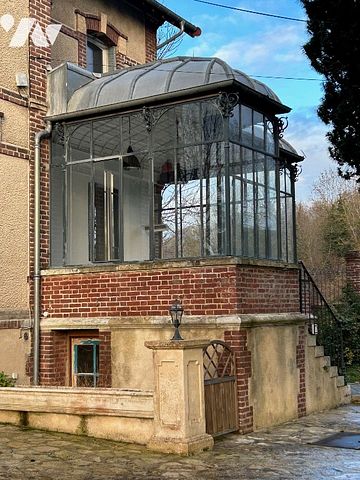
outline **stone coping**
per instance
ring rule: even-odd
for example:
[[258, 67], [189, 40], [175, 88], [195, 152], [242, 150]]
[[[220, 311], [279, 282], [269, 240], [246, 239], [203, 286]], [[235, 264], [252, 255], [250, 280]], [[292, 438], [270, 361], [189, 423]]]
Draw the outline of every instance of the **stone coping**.
[[[156, 329], [160, 329], [169, 328], [169, 331], [174, 329], [169, 316], [132, 316], [130, 317], [115, 317], [73, 318], [52, 318], [48, 317], [41, 320], [41, 329], [45, 331], [56, 330], [66, 330], [70, 329], [75, 330], [85, 329], [116, 330], [141, 328]], [[293, 312], [289, 313], [269, 314], [240, 314], [217, 316], [194, 316], [184, 315], [180, 329], [186, 330], [191, 329], [216, 328], [223, 329], [229, 329], [250, 328], [260, 326], [271, 326], [295, 324], [302, 324], [307, 322], [307, 317], [299, 312]]]
[[202, 349], [208, 346], [211, 340], [201, 339], [199, 340], [181, 340], [159, 341], [148, 341], [143, 344], [148, 348], [154, 350], [177, 350], [198, 349]]
[[226, 257], [217, 257], [198, 259], [188, 259], [162, 260], [146, 261], [123, 263], [110, 263], [89, 266], [61, 267], [41, 270], [41, 276], [72, 275], [76, 274], [99, 273], [144, 270], [148, 271], [160, 269], [187, 268], [214, 266], [230, 266], [232, 265], [253, 266], [284, 269], [299, 269], [298, 265], [274, 260], [243, 258], [230, 256]]
[[97, 415], [142, 418], [154, 418], [153, 391], [130, 390], [126, 389], [54, 387], [23, 387], [14, 387], [0, 388], [0, 410], [32, 412], [68, 414], [79, 415]]

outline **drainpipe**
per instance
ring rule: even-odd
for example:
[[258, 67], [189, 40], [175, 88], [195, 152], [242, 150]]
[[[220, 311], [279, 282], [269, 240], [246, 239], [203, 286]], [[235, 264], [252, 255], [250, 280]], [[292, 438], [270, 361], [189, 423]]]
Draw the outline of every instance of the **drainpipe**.
[[180, 23], [180, 28], [178, 32], [169, 38], [165, 41], [160, 44], [157, 45], [156, 49], [159, 50], [162, 48], [175, 40], [183, 34], [185, 30], [185, 22], [183, 19]]
[[39, 385], [40, 348], [40, 327], [41, 305], [41, 292], [40, 287], [41, 277], [40, 273], [41, 269], [40, 256], [40, 234], [41, 230], [40, 223], [40, 215], [41, 165], [41, 141], [50, 136], [52, 127], [50, 122], [48, 121], [46, 129], [35, 134], [35, 150], [34, 173], [34, 276], [34, 315], [33, 338], [34, 359], [33, 368], [33, 382], [34, 386]]

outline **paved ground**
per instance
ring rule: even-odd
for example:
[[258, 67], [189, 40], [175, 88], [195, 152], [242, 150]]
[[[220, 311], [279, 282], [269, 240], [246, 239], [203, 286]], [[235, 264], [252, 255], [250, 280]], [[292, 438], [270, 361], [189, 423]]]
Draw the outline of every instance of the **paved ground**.
[[72, 480], [167, 479], [225, 479], [266, 480], [271, 479], [292, 480], [344, 479], [360, 480], [360, 450], [352, 450], [314, 446], [309, 443], [341, 431], [360, 432], [360, 405], [350, 405], [333, 411], [304, 418], [270, 430], [244, 436], [231, 435], [217, 441], [214, 450], [194, 457], [186, 458], [169, 455], [161, 455], [148, 452], [145, 448], [105, 441], [25, 429], [0, 424], [0, 479]]

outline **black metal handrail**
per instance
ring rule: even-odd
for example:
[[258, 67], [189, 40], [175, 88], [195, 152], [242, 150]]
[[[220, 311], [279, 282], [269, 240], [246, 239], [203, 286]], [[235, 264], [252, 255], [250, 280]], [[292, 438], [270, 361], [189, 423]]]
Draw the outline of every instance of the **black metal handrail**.
[[329, 356], [331, 360], [331, 364], [338, 367], [339, 374], [345, 376], [345, 368], [343, 342], [343, 327], [341, 319], [333, 307], [327, 301], [309, 272], [302, 261], [299, 262], [300, 311], [308, 316], [309, 322], [308, 326], [310, 333], [316, 335], [316, 342], [318, 346], [323, 346], [325, 355]]

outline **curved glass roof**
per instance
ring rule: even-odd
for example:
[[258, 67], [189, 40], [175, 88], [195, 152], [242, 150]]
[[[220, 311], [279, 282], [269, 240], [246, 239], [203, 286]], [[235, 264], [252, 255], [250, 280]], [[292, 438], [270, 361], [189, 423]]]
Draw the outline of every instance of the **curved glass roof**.
[[299, 157], [299, 159], [304, 159], [304, 157], [300, 155], [299, 154], [296, 150], [288, 141], [283, 138], [279, 139], [279, 145], [280, 149], [297, 157]]
[[237, 83], [253, 92], [264, 96], [264, 101], [269, 100], [276, 103], [279, 108], [279, 113], [290, 111], [288, 107], [284, 106], [276, 94], [262, 82], [251, 78], [243, 72], [233, 69], [225, 62], [218, 58], [175, 57], [170, 59], [159, 60], [155, 62], [134, 67], [126, 68], [93, 80], [75, 91], [68, 103], [68, 113], [91, 109], [129, 102], [135, 103], [145, 99], [149, 101], [160, 96], [173, 94], [174, 98], [180, 92], [208, 89], [212, 86], [219, 88], [227, 86], [232, 82]]

